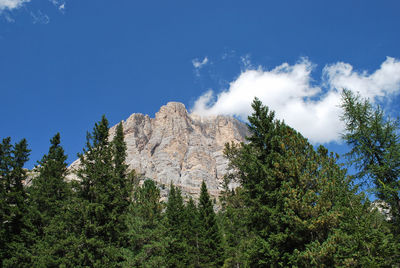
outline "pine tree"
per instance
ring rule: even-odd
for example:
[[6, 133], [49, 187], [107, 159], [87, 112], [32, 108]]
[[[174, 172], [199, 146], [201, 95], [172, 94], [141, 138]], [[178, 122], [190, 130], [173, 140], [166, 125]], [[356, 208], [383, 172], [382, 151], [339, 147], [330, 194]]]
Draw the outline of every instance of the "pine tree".
[[10, 138], [4, 138], [0, 147], [0, 168], [1, 190], [1, 204], [2, 208], [1, 217], [1, 233], [0, 242], [1, 248], [0, 252], [1, 266], [6, 267], [15, 267], [29, 265], [31, 256], [29, 249], [35, 239], [32, 234], [33, 228], [27, 216], [29, 212], [29, 208], [27, 204], [27, 194], [23, 184], [27, 179], [26, 171], [23, 167], [28, 160], [30, 151], [27, 147], [27, 141], [23, 139], [12, 147]]
[[199, 217], [198, 250], [199, 248], [199, 263], [201, 267], [218, 267], [222, 265], [224, 252], [222, 246], [222, 240], [220, 230], [216, 218], [212, 203], [209, 196], [205, 182], [203, 180], [201, 187], [198, 209]]

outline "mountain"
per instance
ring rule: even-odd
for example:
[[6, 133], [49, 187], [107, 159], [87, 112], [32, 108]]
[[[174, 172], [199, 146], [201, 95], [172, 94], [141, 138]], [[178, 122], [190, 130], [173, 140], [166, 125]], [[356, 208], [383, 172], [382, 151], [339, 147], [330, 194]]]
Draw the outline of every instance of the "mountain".
[[[163, 188], [168, 188], [171, 182], [182, 190], [182, 194], [198, 197], [202, 180], [206, 182], [210, 195], [216, 198], [223, 187], [223, 176], [227, 173], [228, 161], [222, 154], [226, 142], [243, 142], [248, 132], [245, 124], [230, 116], [211, 116], [203, 117], [188, 113], [183, 103], [169, 102], [156, 113], [155, 118], [151, 118], [147, 115], [134, 113], [126, 121], [122, 120], [127, 148], [127, 164], [139, 174], [142, 179], [149, 178], [154, 180]], [[79, 164], [79, 159], [70, 166], [72, 170], [77, 168]], [[113, 137], [117, 126], [110, 128], [110, 136]], [[231, 183], [230, 187], [236, 187], [235, 183]], [[166, 196], [166, 191], [162, 191], [162, 195]]]

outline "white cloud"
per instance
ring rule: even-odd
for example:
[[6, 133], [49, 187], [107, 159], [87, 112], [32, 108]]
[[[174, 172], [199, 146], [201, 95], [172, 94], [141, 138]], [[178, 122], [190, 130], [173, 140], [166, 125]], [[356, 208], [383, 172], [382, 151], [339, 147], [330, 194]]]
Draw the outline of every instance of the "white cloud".
[[199, 69], [203, 67], [204, 65], [208, 63], [208, 57], [206, 57], [201, 61], [197, 58], [192, 60], [192, 63], [194, 68]]
[[364, 97], [373, 99], [400, 93], [400, 61], [393, 58], [388, 57], [376, 71], [371, 74], [364, 72], [356, 72], [350, 64], [340, 62], [335, 64], [325, 66], [323, 70], [323, 78], [320, 84], [314, 85], [311, 75], [313, 64], [305, 58], [293, 65], [285, 63], [271, 70], [264, 70], [260, 67], [256, 69], [248, 69], [242, 72], [238, 78], [230, 83], [229, 88], [215, 96], [211, 90], [198, 98], [191, 112], [201, 115], [213, 115], [217, 114], [234, 115], [245, 120], [252, 111], [250, 105], [254, 97], [258, 97], [262, 102], [276, 112], [276, 116], [280, 119], [284, 119], [286, 123], [299, 131], [314, 143], [324, 143], [333, 141], [340, 142], [340, 134], [343, 130], [343, 125], [340, 119], [341, 110], [338, 106], [340, 102], [340, 95], [343, 88], [358, 92]]
[[323, 72], [328, 84], [331, 88], [347, 88], [359, 92], [363, 96], [372, 99], [376, 97], [383, 97], [389, 94], [397, 92], [400, 90], [400, 62], [393, 58], [387, 57], [386, 61], [383, 62], [380, 68], [370, 75], [366, 72], [362, 72], [360, 73], [353, 71], [353, 67], [349, 64], [341, 62], [331, 65], [325, 67]]
[[20, 8], [24, 3], [29, 2], [31, 1], [29, 0], [0, 0], [0, 12], [4, 10], [12, 10], [18, 8]]

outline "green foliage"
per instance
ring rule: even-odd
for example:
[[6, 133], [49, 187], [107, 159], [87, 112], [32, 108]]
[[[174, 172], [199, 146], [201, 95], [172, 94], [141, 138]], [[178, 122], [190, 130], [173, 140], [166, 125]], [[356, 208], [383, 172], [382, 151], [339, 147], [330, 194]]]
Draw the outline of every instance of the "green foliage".
[[186, 254], [185, 258], [187, 267], [200, 267], [199, 244], [199, 233], [200, 229], [199, 214], [198, 210], [192, 198], [190, 196], [189, 200], [185, 206], [183, 211], [184, 215], [184, 220], [181, 227], [183, 230], [183, 235], [186, 242]]
[[167, 231], [165, 227], [166, 223], [165, 219], [161, 213], [163, 208], [162, 204], [160, 202], [160, 191], [153, 180], [145, 180], [142, 186], [137, 188], [134, 194], [134, 202], [132, 205], [132, 213], [129, 219], [130, 249], [125, 251], [126, 255], [126, 261], [124, 266], [129, 267], [166, 267], [166, 260], [165, 258], [168, 244], [167, 237]]
[[243, 196], [243, 190], [240, 186], [234, 190], [229, 189], [226, 184], [225, 191], [222, 192], [221, 200], [222, 202], [222, 209], [220, 210], [218, 215], [222, 224], [223, 239], [225, 251], [225, 259], [223, 267], [244, 267], [248, 266], [247, 263], [245, 253], [253, 238], [248, 229], [246, 220], [248, 219], [248, 208], [245, 206]]
[[32, 185], [28, 189], [29, 193], [30, 211], [30, 218], [35, 227], [35, 231], [37, 239], [32, 249], [33, 255], [33, 265], [38, 266], [48, 266], [58, 262], [56, 254], [50, 254], [56, 245], [58, 245], [56, 240], [51, 233], [51, 229], [64, 225], [65, 215], [62, 221], [56, 221], [60, 216], [60, 212], [64, 212], [64, 206], [66, 206], [67, 202], [71, 202], [71, 188], [65, 180], [67, 171], [66, 156], [63, 149], [60, 145], [60, 135], [58, 132], [51, 140], [51, 145], [48, 154], [44, 155], [35, 170], [39, 173], [32, 181]]
[[66, 156], [63, 149], [60, 145], [60, 135], [58, 132], [51, 140], [51, 146], [47, 155], [44, 155], [41, 161], [39, 161], [35, 171], [39, 173], [32, 181], [32, 185], [29, 189], [29, 194], [31, 205], [31, 213], [36, 214], [31, 216], [33, 219], [36, 215], [35, 224], [39, 236], [43, 236], [43, 230], [58, 213], [69, 195], [71, 195], [69, 186], [65, 180], [67, 169]]
[[30, 261], [31, 255], [28, 249], [32, 244], [34, 240], [32, 232], [32, 226], [28, 216], [29, 209], [27, 199], [27, 194], [23, 185], [27, 178], [26, 172], [23, 167], [28, 160], [30, 150], [28, 149], [26, 140], [24, 139], [12, 146], [10, 138], [5, 138], [0, 145], [0, 198], [1, 202], [0, 223], [0, 258], [2, 267], [15, 267], [27, 265]]
[[222, 239], [219, 227], [216, 219], [216, 215], [213, 209], [213, 205], [210, 199], [205, 182], [203, 181], [201, 186], [199, 202], [198, 207], [198, 222], [199, 220], [198, 239], [199, 263], [201, 267], [218, 267], [222, 265], [224, 252], [222, 246]]
[[[339, 258], [336, 252], [351, 252], [349, 244], [337, 242], [338, 233], [351, 237], [354, 230], [350, 231], [343, 226], [356, 226], [353, 211], [346, 210], [351, 202], [354, 209], [368, 215], [369, 211], [363, 207], [364, 200], [356, 197], [355, 191], [351, 189], [351, 180], [346, 177], [346, 171], [336, 164], [337, 156], [328, 153], [321, 145], [316, 152], [310, 143], [297, 132], [280, 121], [274, 119], [274, 113], [269, 111], [257, 98], [252, 105], [254, 112], [249, 118], [251, 135], [248, 139], [249, 143], [239, 146], [233, 145], [227, 145], [225, 152], [243, 187], [243, 195], [244, 206], [248, 208], [246, 224], [252, 238], [252, 245], [246, 250], [247, 265], [252, 267], [271, 266], [311, 266], [315, 265], [324, 266], [344, 265], [342, 260], [347, 260], [356, 266], [365, 263], [362, 256], [367, 255], [374, 261], [380, 257], [364, 250], [364, 246], [368, 243], [367, 238], [360, 237], [358, 241], [359, 245], [356, 252], [351, 255], [344, 253]], [[375, 234], [373, 245], [375, 252], [379, 252], [378, 247], [384, 240], [391, 241], [390, 237], [381, 228], [380, 231], [384, 236], [379, 237], [379, 233], [371, 231], [376, 227], [364, 218], [360, 218], [365, 229], [357, 229], [357, 232], [366, 234], [370, 231]]]
[[185, 238], [184, 233], [184, 224], [185, 219], [184, 210], [184, 206], [182, 197], [180, 189], [174, 187], [174, 186], [171, 182], [170, 189], [166, 211], [167, 225], [169, 240], [169, 245], [167, 251], [167, 265], [170, 267], [186, 267], [186, 251], [187, 247]]
[[[337, 162], [339, 157], [321, 146], [316, 150], [297, 132], [279, 120], [257, 98], [253, 103], [254, 113], [249, 118], [250, 136], [247, 143], [226, 145], [225, 154], [230, 161], [231, 173], [226, 176], [226, 186], [220, 197], [222, 209], [215, 215], [216, 199], [211, 200], [203, 181], [197, 207], [191, 197], [185, 205], [180, 189], [171, 184], [167, 204], [160, 201], [160, 189], [153, 180], [145, 180], [141, 186], [140, 179], [134, 171], [129, 172], [126, 163], [126, 149], [122, 124], [116, 127], [113, 140], [109, 138], [108, 120], [104, 117], [87, 136], [86, 146], [79, 156], [80, 164], [77, 173], [79, 180], [66, 183], [65, 178], [67, 170], [66, 157], [60, 143], [60, 134], [52, 137], [49, 151], [37, 164], [38, 175], [34, 178], [30, 187], [25, 186], [27, 175], [23, 167], [29, 155], [25, 139], [13, 146], [9, 137], [0, 143], [0, 251], [1, 267], [266, 267], [288, 266], [299, 267], [349, 267], [395, 267], [399, 265], [398, 221], [399, 173], [399, 145], [396, 122], [384, 119], [382, 110], [374, 110], [370, 104], [345, 91], [344, 104], [347, 132], [344, 137], [353, 148], [349, 156], [359, 169], [359, 177], [372, 177], [379, 197], [392, 207], [390, 221], [374, 208], [357, 187], [353, 187], [353, 180]], [[231, 179], [238, 180], [242, 185], [234, 190], [228, 188]]]
[[360, 172], [356, 175], [360, 178], [371, 178], [373, 183], [377, 197], [387, 203], [391, 209], [392, 227], [399, 236], [400, 233], [400, 147], [399, 124], [397, 120], [393, 120], [385, 116], [384, 112], [380, 107], [374, 108], [368, 100], [363, 100], [358, 96], [345, 89], [342, 96], [342, 108], [344, 112], [342, 119], [346, 127], [346, 131], [343, 138], [352, 149], [347, 155], [352, 165], [353, 163]]

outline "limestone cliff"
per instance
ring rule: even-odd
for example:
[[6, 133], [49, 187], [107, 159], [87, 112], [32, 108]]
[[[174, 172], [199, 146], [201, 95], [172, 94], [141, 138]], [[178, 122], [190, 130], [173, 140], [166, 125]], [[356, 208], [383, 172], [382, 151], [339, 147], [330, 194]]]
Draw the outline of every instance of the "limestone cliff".
[[[202, 180], [206, 182], [210, 195], [216, 198], [223, 186], [223, 177], [226, 172], [228, 161], [223, 155], [224, 144], [228, 142], [242, 142], [248, 133], [246, 125], [232, 117], [224, 116], [201, 117], [193, 114], [189, 114], [182, 103], [171, 102], [161, 108], [154, 118], [141, 114], [132, 114], [126, 121], [122, 120], [127, 148], [127, 164], [144, 178], [154, 179], [158, 184], [167, 188], [172, 181], [177, 186], [181, 188], [184, 195], [198, 196]], [[79, 161], [75, 161], [71, 166], [71, 170], [79, 166]], [[116, 125], [110, 129], [111, 138], [114, 134]]]

